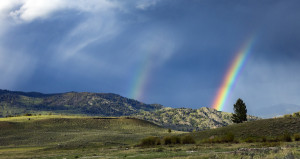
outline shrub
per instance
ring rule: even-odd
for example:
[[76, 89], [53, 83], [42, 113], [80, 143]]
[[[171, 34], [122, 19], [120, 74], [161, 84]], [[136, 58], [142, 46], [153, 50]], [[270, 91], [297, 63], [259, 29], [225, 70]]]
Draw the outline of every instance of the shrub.
[[278, 142], [282, 140], [277, 136], [277, 137], [270, 138], [266, 141], [271, 142]]
[[24, 116], [31, 116], [33, 115], [29, 113], [25, 113], [27, 114], [24, 114]]
[[293, 116], [291, 114], [287, 114], [282, 117], [286, 118], [291, 118]]
[[156, 144], [157, 145], [161, 145], [161, 140], [162, 139], [158, 138]]
[[287, 132], [285, 132], [282, 137], [281, 139], [283, 140], [281, 141], [290, 142], [292, 141], [292, 139], [291, 135]]
[[185, 135], [187, 136], [183, 136], [182, 139], [182, 144], [195, 144], [195, 141], [193, 137], [189, 135]]
[[300, 141], [300, 134], [294, 134], [294, 137], [295, 141]]
[[200, 142], [205, 143], [213, 143], [213, 139], [204, 139]]
[[266, 142], [267, 140], [265, 136], [262, 137], [262, 142]]
[[141, 144], [141, 146], [149, 146], [160, 145], [161, 143], [160, 138], [151, 136], [149, 137], [145, 137], [147, 138], [142, 139]]
[[172, 144], [180, 144], [181, 142], [181, 141], [180, 137], [176, 136], [172, 136], [171, 139]]
[[299, 118], [300, 116], [300, 112], [296, 112], [295, 114], [294, 112], [292, 116], [296, 118]]
[[166, 136], [166, 138], [165, 136], [163, 140], [165, 145], [174, 144], [180, 144], [181, 142], [180, 137], [176, 136]]
[[249, 137], [244, 140], [244, 141], [248, 143], [252, 143], [256, 141], [255, 140], [253, 137]]
[[232, 133], [228, 133], [222, 138], [222, 142], [233, 142], [234, 140], [234, 134]]
[[171, 137], [167, 136], [163, 138], [164, 144], [167, 145], [172, 144]]

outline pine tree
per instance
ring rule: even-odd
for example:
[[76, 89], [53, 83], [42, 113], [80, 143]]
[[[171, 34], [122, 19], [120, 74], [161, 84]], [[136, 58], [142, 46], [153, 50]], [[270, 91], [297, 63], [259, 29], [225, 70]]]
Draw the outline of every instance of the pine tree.
[[239, 98], [235, 104], [234, 105], [234, 113], [231, 118], [231, 120], [235, 123], [241, 123], [245, 121], [247, 121], [247, 111], [246, 106], [242, 99]]

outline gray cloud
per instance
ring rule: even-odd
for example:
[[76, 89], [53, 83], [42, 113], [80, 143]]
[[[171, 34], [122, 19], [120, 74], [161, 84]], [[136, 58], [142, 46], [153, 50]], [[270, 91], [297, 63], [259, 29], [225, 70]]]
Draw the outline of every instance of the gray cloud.
[[81, 0], [11, 0], [0, 2], [0, 39], [0, 73], [4, 75], [0, 83], [1, 88], [31, 91], [55, 92], [68, 91], [79, 91], [112, 92], [127, 96], [142, 65], [146, 62], [150, 63], [151, 74], [146, 87], [144, 102], [151, 103], [155, 102], [174, 107], [188, 106], [194, 108], [210, 105], [226, 71], [239, 48], [249, 36], [255, 35], [256, 39], [248, 62], [237, 82], [224, 111], [232, 111], [232, 105], [238, 97], [242, 97], [249, 106], [249, 113], [258, 114], [258, 109], [280, 104], [298, 105], [299, 83], [299, 77], [297, 72], [299, 68], [300, 19], [299, 2], [295, 1], [266, 1], [257, 3], [253, 1], [216, 1], [212, 0], [187, 2], [183, 0], [176, 1], [170, 0], [163, 1], [159, 0], [128, 1], [108, 0], [93, 0], [89, 1]]

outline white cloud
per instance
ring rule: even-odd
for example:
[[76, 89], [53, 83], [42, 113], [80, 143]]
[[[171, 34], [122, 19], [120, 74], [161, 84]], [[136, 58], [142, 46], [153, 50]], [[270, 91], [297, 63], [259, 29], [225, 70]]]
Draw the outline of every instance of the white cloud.
[[7, 16], [8, 13], [16, 7], [21, 4], [22, 0], [2, 0], [0, 3], [0, 18], [5, 18], [3, 17]]
[[48, 17], [55, 12], [60, 10], [69, 9], [73, 9], [86, 12], [94, 12], [100, 10], [105, 10], [110, 9], [114, 7], [118, 7], [118, 4], [116, 2], [107, 0], [51, 0], [6, 0], [0, 2], [0, 15], [2, 19], [4, 18], [11, 17], [15, 19], [16, 20], [27, 21], [31, 21], [37, 19], [43, 19]]
[[19, 9], [10, 12], [10, 16], [11, 16], [16, 19], [20, 19], [26, 21], [31, 21], [38, 18], [45, 18], [55, 11], [59, 10], [65, 7], [66, 7], [66, 2], [61, 0], [26, 0], [20, 5], [22, 5]]

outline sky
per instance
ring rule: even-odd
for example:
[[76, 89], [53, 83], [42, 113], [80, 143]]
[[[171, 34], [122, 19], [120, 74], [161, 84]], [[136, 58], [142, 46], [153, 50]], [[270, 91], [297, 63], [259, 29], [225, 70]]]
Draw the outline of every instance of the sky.
[[211, 107], [227, 72], [238, 52], [249, 38], [253, 39], [249, 54], [235, 81], [222, 110], [228, 112], [233, 112], [233, 105], [238, 98], [243, 99], [246, 104], [249, 114], [265, 117], [270, 117], [300, 111], [300, 9], [300, 2], [296, 0], [283, 1], [279, 0], [267, 0], [263, 1], [255, 0], [189, 0], [62, 0], [0, 0], [0, 89], [54, 93], [75, 91], [82, 92], [114, 93], [147, 103], [156, 103], [175, 108], [184, 107], [197, 109], [203, 107]]

